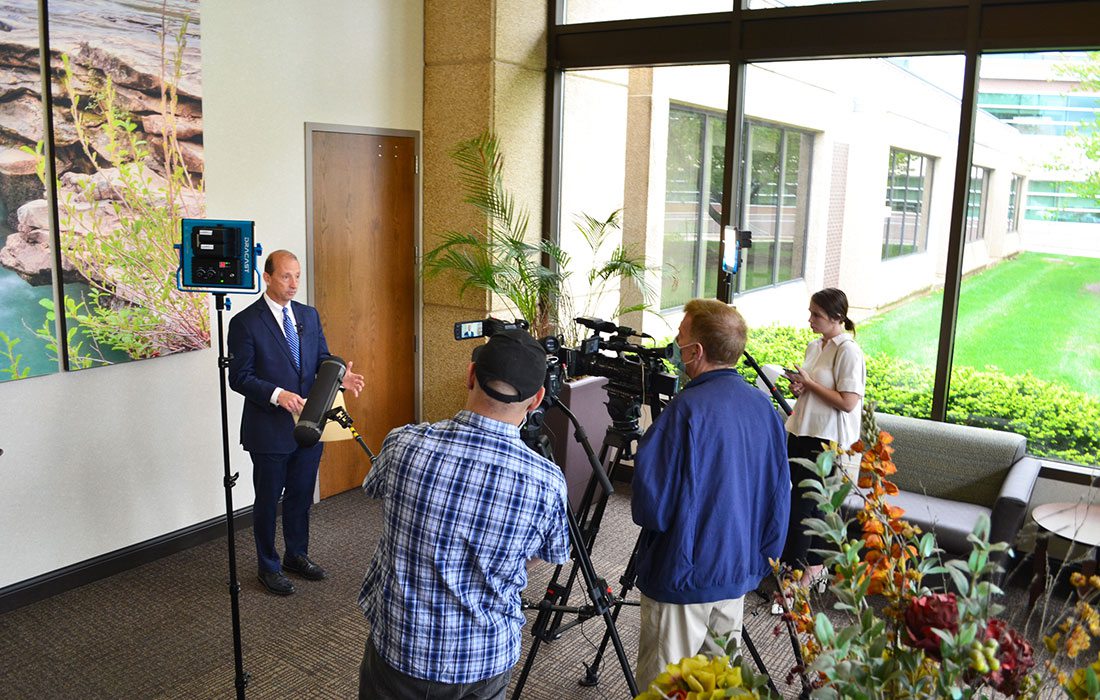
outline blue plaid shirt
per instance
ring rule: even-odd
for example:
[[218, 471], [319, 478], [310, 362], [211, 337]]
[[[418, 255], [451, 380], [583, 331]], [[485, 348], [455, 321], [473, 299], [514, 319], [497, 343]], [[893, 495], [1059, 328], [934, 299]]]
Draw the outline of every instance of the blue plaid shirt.
[[408, 425], [390, 432], [362, 487], [368, 496], [383, 499], [383, 533], [360, 590], [359, 603], [370, 623], [373, 642], [382, 658], [394, 669], [414, 677], [447, 684], [476, 682], [504, 673], [518, 661], [524, 620], [519, 593], [527, 586], [526, 560], [535, 557], [553, 563], [566, 563], [570, 552], [566, 506], [566, 484], [558, 467], [529, 449], [520, 439], [518, 427], [463, 410], [452, 419], [433, 424]]

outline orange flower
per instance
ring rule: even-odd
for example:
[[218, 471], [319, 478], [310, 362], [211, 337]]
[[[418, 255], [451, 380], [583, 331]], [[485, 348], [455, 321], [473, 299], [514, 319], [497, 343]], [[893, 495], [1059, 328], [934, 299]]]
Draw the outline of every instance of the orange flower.
[[884, 533], [884, 526], [882, 522], [876, 519], [870, 519], [863, 521], [862, 530], [865, 534], [880, 534]]

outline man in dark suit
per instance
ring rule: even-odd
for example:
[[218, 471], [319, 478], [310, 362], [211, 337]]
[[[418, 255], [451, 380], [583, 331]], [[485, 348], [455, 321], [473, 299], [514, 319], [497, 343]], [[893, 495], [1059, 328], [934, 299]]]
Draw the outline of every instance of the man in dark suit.
[[[228, 334], [230, 387], [245, 397], [241, 427], [241, 443], [253, 460], [255, 497], [253, 516], [260, 580], [271, 593], [290, 596], [296, 589], [282, 571], [289, 571], [311, 581], [325, 578], [325, 571], [308, 557], [309, 517], [323, 444], [300, 448], [293, 438], [294, 416], [301, 413], [321, 362], [330, 356], [316, 308], [293, 301], [299, 285], [300, 263], [290, 251], [278, 250], [267, 256], [263, 276], [266, 288], [261, 298], [231, 318]], [[283, 531], [285, 550], [281, 563], [274, 543], [276, 511], [281, 494], [283, 498]], [[357, 396], [364, 384], [363, 376], [352, 372], [352, 362], [348, 362], [342, 385]]]

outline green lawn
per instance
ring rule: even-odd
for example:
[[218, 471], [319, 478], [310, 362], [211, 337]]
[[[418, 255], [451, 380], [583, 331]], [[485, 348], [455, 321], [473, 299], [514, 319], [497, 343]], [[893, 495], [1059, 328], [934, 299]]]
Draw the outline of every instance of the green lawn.
[[[1061, 383], [1094, 396], [1100, 396], [1100, 259], [1029, 253], [1025, 253], [963, 280], [954, 361], [954, 367], [996, 368], [1011, 376], [1030, 371], [1034, 376]], [[868, 354], [884, 353], [928, 367], [935, 366], [943, 294], [940, 290], [905, 303], [858, 326], [858, 342]]]

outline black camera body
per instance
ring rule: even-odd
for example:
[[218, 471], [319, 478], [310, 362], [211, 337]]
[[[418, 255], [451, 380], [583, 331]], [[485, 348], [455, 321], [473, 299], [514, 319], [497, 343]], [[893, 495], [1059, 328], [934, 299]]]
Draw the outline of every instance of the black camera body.
[[642, 403], [651, 406], [654, 418], [677, 391], [679, 378], [667, 371], [665, 360], [672, 358], [671, 347], [644, 347], [630, 339], [647, 337], [630, 328], [597, 318], [579, 317], [574, 321], [594, 331], [593, 335], [581, 342], [577, 348], [562, 348], [559, 354], [568, 376], [593, 375], [607, 378], [608, 410], [614, 424], [636, 424]]
[[[614, 426], [626, 429], [637, 424], [642, 404], [650, 405], [654, 418], [678, 389], [678, 378], [667, 371], [665, 360], [672, 358], [671, 347], [645, 347], [630, 340], [648, 337], [628, 327], [591, 317], [577, 317], [575, 322], [592, 330], [593, 334], [574, 348], [564, 347], [559, 336], [548, 336], [538, 340], [547, 353], [547, 368], [544, 384], [546, 391], [544, 405], [556, 398], [568, 378], [586, 375], [607, 377], [608, 410]], [[482, 320], [455, 322], [454, 335], [456, 340], [486, 337], [508, 330], [528, 330], [528, 321], [519, 318], [510, 322], [492, 318]]]

